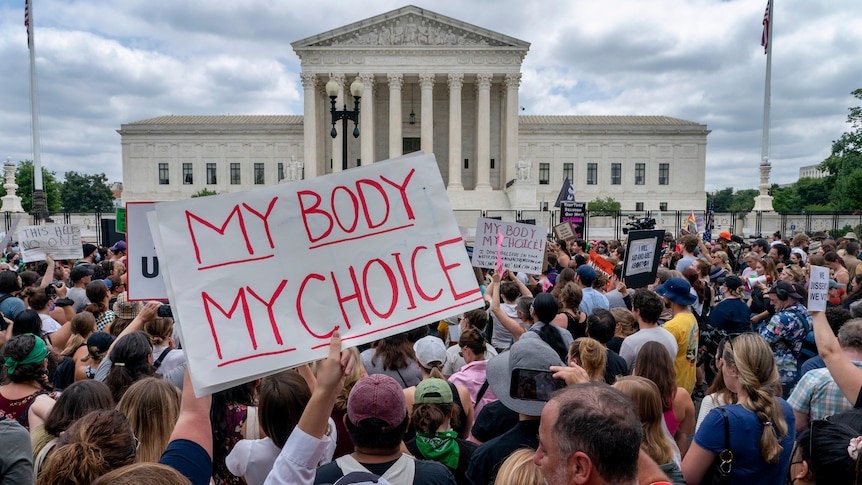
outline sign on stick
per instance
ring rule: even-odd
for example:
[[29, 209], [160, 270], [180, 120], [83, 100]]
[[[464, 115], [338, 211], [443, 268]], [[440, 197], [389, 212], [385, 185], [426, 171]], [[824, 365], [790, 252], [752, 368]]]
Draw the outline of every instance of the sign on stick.
[[545, 251], [546, 233], [535, 225], [507, 222], [492, 219], [478, 218], [472, 261], [473, 266], [484, 268], [496, 268], [500, 261], [505, 268], [515, 271], [521, 271], [531, 274], [541, 274]]
[[807, 307], [809, 311], [825, 311], [828, 298], [829, 282], [829, 268], [817, 266], [810, 266], [810, 278], [808, 292], [808, 303]]
[[645, 287], [650, 284], [654, 283], [660, 261], [661, 248], [665, 232], [661, 230], [639, 230], [629, 232], [627, 240], [623, 270], [623, 278], [626, 285], [631, 288]]
[[80, 259], [83, 255], [80, 225], [72, 224], [45, 224], [34, 226], [23, 226], [18, 229], [18, 239], [24, 261], [29, 262], [46, 260], [46, 255], [50, 255], [54, 260], [71, 259]]
[[433, 155], [416, 154], [322, 177], [244, 192], [157, 204], [149, 220], [174, 314], [178, 317], [195, 390], [199, 394], [225, 389], [241, 382], [325, 357], [332, 332], [338, 330], [347, 346], [358, 345], [396, 334], [484, 304]]

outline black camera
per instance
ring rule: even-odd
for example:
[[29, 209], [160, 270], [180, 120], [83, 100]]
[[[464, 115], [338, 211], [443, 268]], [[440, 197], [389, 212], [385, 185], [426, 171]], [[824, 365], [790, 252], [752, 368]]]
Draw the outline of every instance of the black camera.
[[161, 318], [173, 318], [172, 310], [170, 305], [163, 305], [158, 308], [157, 312], [157, 316]]
[[638, 219], [633, 216], [629, 216], [629, 222], [626, 223], [626, 227], [622, 228], [623, 234], [628, 234], [629, 231], [634, 230], [651, 230], [655, 229], [656, 221], [654, 218], [642, 218]]

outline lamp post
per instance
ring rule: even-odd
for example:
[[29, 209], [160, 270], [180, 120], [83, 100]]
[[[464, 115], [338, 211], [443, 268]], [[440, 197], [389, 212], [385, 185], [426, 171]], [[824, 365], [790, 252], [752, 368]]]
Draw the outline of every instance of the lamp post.
[[354, 121], [354, 127], [353, 134], [354, 138], [358, 138], [360, 133], [358, 128], [359, 120], [359, 110], [360, 100], [364, 87], [362, 83], [356, 80], [349, 87], [354, 99], [354, 105], [353, 110], [348, 110], [345, 101], [343, 110], [336, 110], [336, 99], [340, 91], [340, 87], [339, 83], [331, 79], [325, 86], [326, 92], [331, 101], [331, 108], [332, 128], [330, 133], [332, 138], [336, 138], [338, 134], [335, 125], [340, 119], [342, 122], [342, 170], [347, 170], [347, 130], [348, 120]]

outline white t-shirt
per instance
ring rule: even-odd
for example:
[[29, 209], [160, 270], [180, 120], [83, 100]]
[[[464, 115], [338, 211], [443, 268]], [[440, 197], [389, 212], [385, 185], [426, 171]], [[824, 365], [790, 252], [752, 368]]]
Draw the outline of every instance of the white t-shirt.
[[40, 318], [42, 322], [42, 330], [44, 334], [50, 334], [56, 332], [63, 326], [49, 315], [39, 314]]

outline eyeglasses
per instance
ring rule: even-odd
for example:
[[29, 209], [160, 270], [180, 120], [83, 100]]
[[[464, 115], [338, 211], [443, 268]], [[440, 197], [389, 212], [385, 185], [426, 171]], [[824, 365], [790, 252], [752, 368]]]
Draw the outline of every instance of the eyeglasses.
[[732, 341], [742, 333], [734, 333], [732, 334], [728, 334], [720, 340], [716, 354], [716, 360], [724, 358], [725, 350], [725, 344], [729, 345], [731, 354], [734, 354], [734, 351]]

